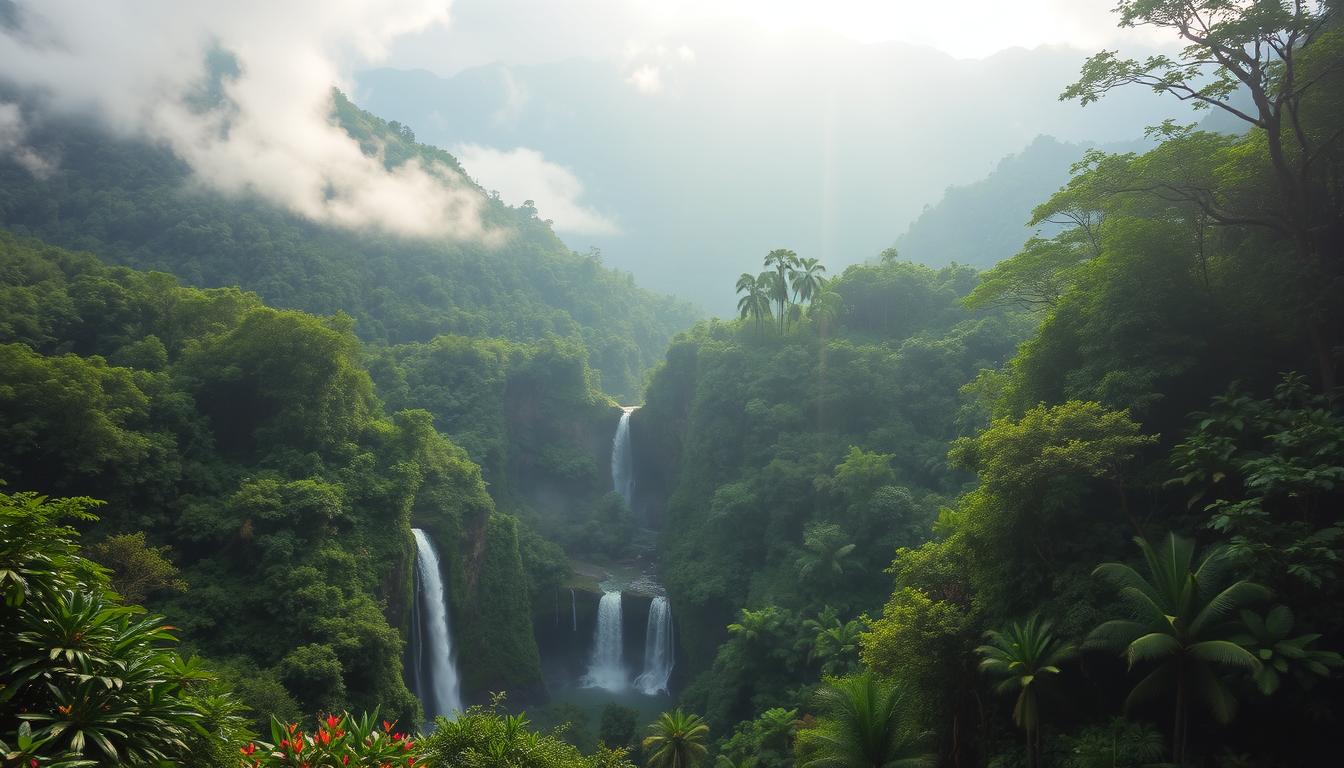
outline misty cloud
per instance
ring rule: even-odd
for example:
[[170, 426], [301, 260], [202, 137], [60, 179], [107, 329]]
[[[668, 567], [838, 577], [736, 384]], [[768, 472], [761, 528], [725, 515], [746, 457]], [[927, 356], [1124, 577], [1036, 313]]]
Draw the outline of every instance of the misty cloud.
[[[171, 0], [84, 3], [77, 0], [46, 0], [18, 6], [18, 25], [0, 27], [0, 79], [23, 90], [31, 102], [60, 113], [93, 116], [116, 133], [162, 143], [186, 162], [202, 184], [227, 193], [252, 193], [315, 221], [353, 228], [373, 227], [406, 235], [490, 240], [498, 236], [483, 227], [479, 213], [486, 199], [450, 168], [408, 162], [389, 172], [378, 157], [370, 157], [330, 119], [332, 86], [346, 88], [343, 66], [382, 61], [391, 42], [399, 36], [447, 23], [448, 9], [444, 0], [412, 0], [392, 8], [373, 0], [327, 3], [305, 0], [281, 3], [247, 0], [224, 4], [181, 3]], [[0, 109], [0, 150], [14, 155], [30, 169], [40, 171], [46, 161], [23, 148], [23, 115], [9, 105]]]
[[557, 232], [582, 235], [611, 235], [618, 233], [618, 228], [612, 220], [581, 204], [579, 200], [583, 193], [583, 185], [574, 173], [564, 167], [546, 160], [540, 152], [525, 147], [506, 151], [474, 144], [455, 146], [454, 151], [470, 174], [481, 180], [484, 186], [498, 191], [502, 199], [513, 205], [519, 205], [528, 200], [534, 201], [539, 217], [552, 219]]
[[0, 103], [0, 156], [10, 156], [21, 166], [38, 178], [46, 178], [54, 169], [54, 164], [27, 144], [28, 129], [21, 110], [17, 104], [7, 103]]
[[651, 65], [644, 65], [634, 70], [626, 80], [639, 92], [649, 94], [659, 93], [662, 89], [661, 69]]

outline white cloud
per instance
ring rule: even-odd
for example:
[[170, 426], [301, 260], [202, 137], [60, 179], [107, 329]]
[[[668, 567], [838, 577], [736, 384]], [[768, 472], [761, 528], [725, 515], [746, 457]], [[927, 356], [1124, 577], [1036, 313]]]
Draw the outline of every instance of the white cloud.
[[637, 68], [627, 77], [627, 81], [639, 92], [647, 94], [654, 94], [660, 92], [663, 87], [661, 71], [659, 67], [645, 64]]
[[44, 178], [54, 170], [54, 164], [26, 144], [28, 128], [18, 105], [10, 103], [0, 103], [0, 156], [10, 156], [21, 166], [37, 177]]
[[467, 171], [489, 189], [497, 190], [504, 201], [517, 206], [528, 200], [534, 201], [539, 217], [553, 220], [555, 231], [575, 234], [615, 234], [619, 230], [612, 220], [582, 204], [583, 185], [574, 173], [564, 167], [546, 160], [541, 152], [526, 148], [503, 150], [467, 143], [453, 149]]
[[[168, 0], [113, 1], [47, 0], [20, 5], [18, 29], [0, 27], [0, 78], [32, 93], [48, 109], [96, 117], [118, 132], [163, 143], [188, 164], [200, 182], [227, 193], [254, 193], [315, 221], [355, 228], [373, 227], [408, 235], [492, 240], [480, 220], [483, 197], [449, 169], [408, 163], [388, 173], [379, 158], [367, 156], [330, 118], [330, 88], [346, 84], [346, 65], [365, 65], [383, 60], [391, 43], [400, 36], [447, 23], [449, 5], [443, 0], [409, 0], [392, 5], [372, 0], [349, 0], [335, 3], [316, 0], [235, 0], [229, 3], [197, 3]], [[219, 83], [224, 107], [205, 109], [194, 98], [208, 81], [207, 57], [212, 51], [229, 53], [239, 66], [236, 75]]]

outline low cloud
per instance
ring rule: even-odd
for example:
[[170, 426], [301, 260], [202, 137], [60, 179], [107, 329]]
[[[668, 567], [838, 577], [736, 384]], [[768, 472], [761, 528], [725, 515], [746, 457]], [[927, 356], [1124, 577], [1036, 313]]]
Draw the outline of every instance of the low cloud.
[[618, 233], [618, 228], [612, 220], [581, 203], [583, 185], [574, 173], [563, 166], [547, 161], [540, 152], [526, 148], [503, 150], [468, 143], [453, 149], [467, 171], [482, 182], [485, 187], [498, 191], [503, 201], [517, 206], [528, 200], [533, 200], [540, 217], [552, 220], [556, 232], [584, 235], [605, 235]]
[[663, 88], [661, 71], [658, 67], [650, 65], [644, 65], [637, 68], [628, 76], [627, 80], [637, 91], [647, 94], [654, 94], [660, 92]]
[[[407, 0], [391, 6], [374, 0], [349, 0], [345, 2], [239, 0], [229, 3], [192, 3], [179, 0], [44, 0], [17, 6], [17, 24], [0, 27], [0, 80], [23, 91], [28, 102], [59, 114], [93, 117], [118, 134], [159, 142], [186, 162], [200, 183], [226, 193], [257, 195], [311, 220], [351, 228], [374, 228], [405, 235], [489, 240], [496, 236], [481, 224], [484, 197], [450, 168], [409, 162], [389, 172], [378, 157], [370, 157], [330, 119], [332, 86], [350, 90], [345, 75], [352, 68], [384, 60], [388, 45], [400, 36], [447, 23], [448, 3], [443, 0]], [[0, 108], [0, 147], [39, 173], [44, 159], [24, 150], [22, 113]]]
[[0, 155], [9, 157], [38, 178], [45, 178], [51, 174], [54, 169], [54, 163], [27, 144], [28, 128], [19, 105], [11, 103], [0, 103]]

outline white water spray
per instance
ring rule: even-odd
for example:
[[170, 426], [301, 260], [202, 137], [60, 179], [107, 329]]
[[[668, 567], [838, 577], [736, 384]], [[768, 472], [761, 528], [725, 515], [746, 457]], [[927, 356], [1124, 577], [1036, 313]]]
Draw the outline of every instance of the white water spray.
[[463, 710], [458, 672], [455, 666], [445, 593], [437, 554], [432, 542], [421, 529], [412, 529], [417, 548], [416, 569], [416, 596], [412, 610], [411, 654], [412, 673], [418, 696], [429, 720], [441, 715], [450, 717]]

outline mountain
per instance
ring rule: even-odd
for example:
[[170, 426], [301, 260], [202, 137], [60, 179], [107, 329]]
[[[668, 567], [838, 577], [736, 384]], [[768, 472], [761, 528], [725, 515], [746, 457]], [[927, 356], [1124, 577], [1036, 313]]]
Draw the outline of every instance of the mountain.
[[[684, 303], [640, 289], [631, 275], [604, 266], [597, 254], [580, 255], [567, 248], [530, 206], [511, 207], [473, 187], [483, 198], [482, 220], [504, 236], [496, 243], [410, 237], [317, 224], [246, 193], [232, 196], [212, 191], [192, 177], [186, 164], [159, 146], [114, 135], [79, 119], [48, 114], [32, 127], [32, 151], [60, 159], [56, 171], [36, 176], [9, 156], [0, 157], [0, 227], [69, 248], [91, 251], [108, 262], [172, 273], [195, 287], [238, 286], [256, 292], [270, 305], [325, 315], [344, 312], [354, 317], [361, 339], [387, 343], [423, 342], [444, 333], [533, 341], [553, 336], [581, 340], [605, 391], [624, 398], [634, 397], [672, 335], [693, 322], [697, 311]], [[461, 169], [457, 159], [440, 149], [416, 142], [410, 132], [360, 110], [337, 92], [332, 115], [371, 155], [380, 153], [389, 170], [416, 159], [455, 172]]]
[[[933, 266], [959, 263], [983, 269], [1015, 254], [1026, 240], [1037, 232], [1049, 237], [1058, 229], [1047, 223], [1034, 228], [1028, 226], [1032, 210], [1068, 181], [1070, 168], [1093, 145], [1062, 142], [1050, 136], [1039, 136], [1021, 152], [1005, 157], [986, 178], [966, 185], [949, 187], [938, 202], [924, 210], [894, 243], [902, 257]], [[1107, 152], [1127, 152], [1142, 148], [1143, 142], [1101, 146]]]
[[[982, 60], [958, 60], [929, 49], [898, 43], [867, 45], [820, 37], [744, 38], [722, 31], [687, 35], [684, 46], [638, 52], [623, 60], [573, 60], [530, 66], [488, 65], [442, 77], [426, 71], [379, 69], [359, 73], [352, 93], [367, 109], [410, 126], [424, 141], [463, 150], [464, 166], [486, 189], [501, 189], [514, 205], [530, 197], [571, 246], [598, 246], [610, 264], [632, 271], [638, 279], [723, 314], [732, 310], [734, 278], [773, 248], [788, 247], [838, 268], [872, 258], [948, 186], [982, 179], [999, 159], [1047, 133], [1064, 142], [1126, 142], [1182, 108], [1147, 92], [1125, 92], [1084, 109], [1057, 100], [1061, 90], [1075, 79], [1086, 53], [1059, 47], [1007, 50]], [[546, 199], [547, 185], [527, 178], [499, 155], [524, 148], [569, 171], [581, 187], [559, 202]], [[569, 225], [561, 213], [573, 198], [613, 223], [616, 232]]]

